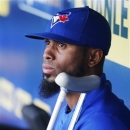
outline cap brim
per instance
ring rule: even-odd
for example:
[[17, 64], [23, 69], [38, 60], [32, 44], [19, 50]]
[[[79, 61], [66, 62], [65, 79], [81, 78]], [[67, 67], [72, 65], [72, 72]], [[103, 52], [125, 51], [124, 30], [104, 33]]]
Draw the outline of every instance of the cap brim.
[[37, 33], [33, 34], [25, 34], [25, 36], [29, 38], [42, 40], [45, 39], [42, 35], [42, 33]]
[[80, 43], [76, 41], [62, 36], [54, 34], [55, 33], [45, 32], [46, 33], [42, 33], [28, 34], [24, 35], [29, 38], [37, 39], [41, 40], [46, 39], [56, 40], [55, 41], [67, 43], [77, 45], [81, 44]]

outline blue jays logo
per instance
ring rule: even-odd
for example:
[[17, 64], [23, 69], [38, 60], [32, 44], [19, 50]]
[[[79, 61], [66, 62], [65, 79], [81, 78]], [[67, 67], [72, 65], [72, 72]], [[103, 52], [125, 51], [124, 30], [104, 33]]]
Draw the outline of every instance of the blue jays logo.
[[63, 22], [69, 21], [69, 20], [68, 16], [72, 13], [68, 12], [70, 13], [66, 13], [58, 14], [54, 15], [52, 18], [51, 28], [55, 25], [60, 22], [65, 23]]

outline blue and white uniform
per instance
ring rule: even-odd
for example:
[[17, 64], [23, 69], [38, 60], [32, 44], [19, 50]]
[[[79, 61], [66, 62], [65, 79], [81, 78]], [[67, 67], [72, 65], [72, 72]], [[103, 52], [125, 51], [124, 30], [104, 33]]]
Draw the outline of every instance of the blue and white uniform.
[[[83, 106], [80, 115], [76, 124], [75, 125], [74, 130], [130, 130], [130, 112], [126, 106], [124, 105], [123, 101], [119, 99], [116, 95], [112, 93], [112, 89], [110, 81], [106, 80], [106, 77], [104, 73], [100, 78], [101, 82], [100, 87], [96, 90], [94, 90], [88, 93], [83, 104]], [[56, 123], [55, 130], [67, 130], [75, 108], [73, 108], [70, 112], [67, 105], [63, 108], [62, 108]]]

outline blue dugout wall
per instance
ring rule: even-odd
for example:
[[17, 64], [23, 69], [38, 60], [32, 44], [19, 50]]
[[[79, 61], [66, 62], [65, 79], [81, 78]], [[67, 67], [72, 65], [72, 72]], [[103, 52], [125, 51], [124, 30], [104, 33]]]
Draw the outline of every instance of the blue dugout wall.
[[24, 34], [29, 33], [38, 32], [42, 32], [44, 31], [48, 21], [52, 16], [54, 14], [59, 10], [71, 7], [79, 7], [87, 5], [92, 8], [96, 10], [106, 17], [111, 27], [112, 33], [112, 46], [109, 54], [106, 58], [104, 70], [106, 74], [108, 79], [111, 80], [113, 87], [113, 92], [119, 97], [124, 100], [127, 107], [130, 108], [130, 20], [130, 0], [1, 0], [0, 3], [0, 123], [9, 125], [16, 126], [23, 128], [27, 128], [27, 125], [23, 118], [21, 111], [22, 107], [27, 104], [33, 103], [39, 107], [46, 110], [50, 115], [56, 102], [57, 94], [55, 97], [48, 99], [41, 99], [38, 94], [38, 87], [41, 81], [42, 77], [42, 67], [41, 67], [43, 59], [42, 57], [45, 47], [43, 41], [33, 40], [24, 37]]

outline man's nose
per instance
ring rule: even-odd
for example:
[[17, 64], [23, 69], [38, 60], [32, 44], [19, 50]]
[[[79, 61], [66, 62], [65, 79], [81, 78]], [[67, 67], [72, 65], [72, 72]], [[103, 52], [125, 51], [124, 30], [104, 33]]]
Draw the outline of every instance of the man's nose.
[[46, 48], [43, 55], [43, 58], [47, 60], [54, 60], [54, 52], [52, 48], [50, 47], [51, 48]]

